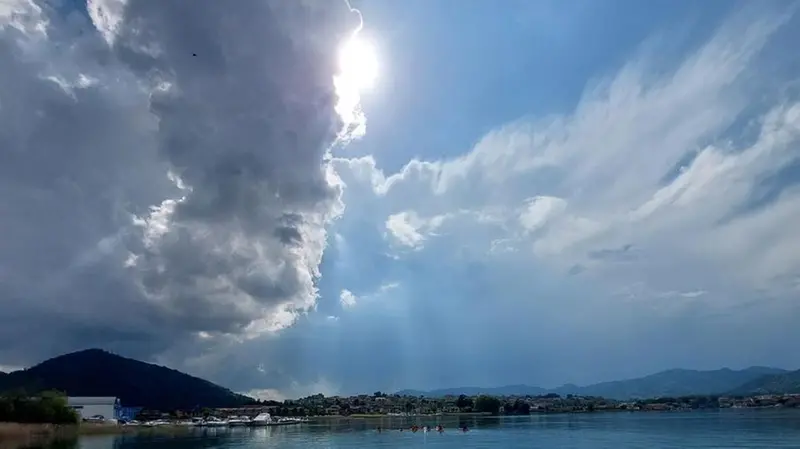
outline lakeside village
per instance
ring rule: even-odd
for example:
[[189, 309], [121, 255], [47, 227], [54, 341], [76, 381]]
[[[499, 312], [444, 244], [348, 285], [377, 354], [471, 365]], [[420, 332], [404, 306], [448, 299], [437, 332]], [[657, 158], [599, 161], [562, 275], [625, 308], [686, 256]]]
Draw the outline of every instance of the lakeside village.
[[472, 396], [463, 395], [434, 398], [393, 395], [377, 392], [372, 395], [363, 395], [347, 397], [326, 397], [320, 394], [296, 400], [288, 400], [280, 405], [268, 408], [271, 412], [280, 416], [351, 416], [355, 417], [382, 416], [455, 415], [462, 414], [501, 415], [522, 415], [540, 413], [566, 413], [612, 411], [674, 411], [700, 409], [742, 408], [795, 408], [800, 407], [800, 394], [764, 395], [744, 397], [695, 396], [673, 398], [667, 397], [628, 401], [619, 401], [605, 398], [550, 394], [539, 396], [490, 396], [486, 395]]
[[270, 426], [298, 424], [320, 419], [333, 418], [407, 417], [453, 415], [525, 415], [541, 413], [571, 413], [625, 411], [688, 411], [698, 409], [755, 408], [800, 408], [800, 394], [764, 395], [743, 397], [705, 396], [667, 397], [626, 401], [619, 401], [605, 398], [550, 394], [539, 396], [446, 396], [441, 398], [392, 395], [377, 392], [372, 395], [362, 395], [347, 397], [315, 395], [295, 400], [277, 401], [256, 401], [244, 406], [233, 408], [199, 408], [189, 411], [170, 411], [148, 410], [137, 407], [123, 407], [118, 398], [97, 397], [93, 398], [67, 397], [56, 392], [47, 392], [35, 398], [0, 396], [0, 422], [69, 424], [83, 422], [149, 427], [172, 425], [205, 427]]

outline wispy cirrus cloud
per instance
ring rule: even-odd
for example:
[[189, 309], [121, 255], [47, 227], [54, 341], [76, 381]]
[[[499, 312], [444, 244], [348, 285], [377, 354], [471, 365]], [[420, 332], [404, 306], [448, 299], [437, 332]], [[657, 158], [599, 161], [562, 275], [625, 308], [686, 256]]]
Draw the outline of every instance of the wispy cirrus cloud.
[[[436, 224], [437, 234], [458, 234], [479, 216], [495, 217], [481, 222], [485, 234], [469, 243], [488, 249], [491, 242], [525, 249], [530, 258], [566, 271], [578, 264], [601, 279], [626, 275], [624, 270], [607, 262], [636, 259], [637, 267], [627, 275], [650, 277], [663, 270], [665, 261], [678, 264], [687, 258], [716, 274], [702, 281], [664, 273], [664, 283], [690, 290], [705, 287], [711, 292], [727, 289], [712, 277], [736, 276], [747, 288], [760, 288], [800, 268], [790, 253], [792, 229], [777, 216], [792, 217], [798, 205], [790, 184], [765, 208], [741, 211], [762, 182], [797, 159], [798, 122], [796, 96], [777, 97], [778, 88], [759, 71], [760, 52], [793, 16], [793, 10], [771, 10], [757, 13], [757, 20], [746, 20], [754, 11], [747, 9], [731, 17], [708, 41], [668, 72], [651, 71], [658, 46], [653, 43], [617, 73], [588, 89], [572, 114], [533, 120], [523, 119], [491, 131], [466, 155], [443, 161], [412, 161], [399, 172], [386, 176], [370, 158], [336, 160], [336, 164], [351, 188], [368, 188], [386, 204], [387, 224], [393, 238], [409, 247], [419, 247], [427, 238], [421, 230], [427, 223], [418, 217], [440, 217], [460, 209], [473, 212]], [[744, 123], [750, 131], [750, 139], [737, 130]], [[776, 101], [765, 105], [758, 93]], [[792, 78], [779, 80], [788, 87]]]

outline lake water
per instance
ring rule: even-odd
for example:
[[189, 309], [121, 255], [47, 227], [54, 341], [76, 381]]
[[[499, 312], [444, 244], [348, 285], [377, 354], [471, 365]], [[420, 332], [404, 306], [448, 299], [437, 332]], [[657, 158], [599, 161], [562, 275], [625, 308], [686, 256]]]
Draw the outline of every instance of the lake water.
[[[560, 415], [539, 415], [509, 418], [456, 418], [440, 420], [445, 426], [444, 434], [398, 431], [401, 421], [342, 420], [296, 426], [253, 429], [198, 429], [190, 434], [178, 437], [133, 435], [84, 437], [77, 441], [55, 444], [47, 449], [182, 449], [317, 448], [537, 448], [682, 448], [800, 448], [800, 410], [771, 411], [761, 410], [722, 410], [711, 412], [634, 413], [607, 413]], [[458, 425], [467, 425], [471, 429], [466, 433], [458, 432]], [[392, 430], [375, 431], [378, 425], [396, 428]], [[435, 418], [420, 423], [436, 425]]]

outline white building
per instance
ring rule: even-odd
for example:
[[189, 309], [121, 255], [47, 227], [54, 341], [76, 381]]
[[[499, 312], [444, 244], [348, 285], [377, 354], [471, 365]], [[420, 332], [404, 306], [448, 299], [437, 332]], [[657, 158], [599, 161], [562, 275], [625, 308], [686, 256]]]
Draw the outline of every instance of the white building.
[[120, 402], [118, 398], [114, 397], [67, 397], [68, 406], [76, 410], [82, 419], [86, 419], [100, 415], [105, 419], [117, 419], [120, 408]]

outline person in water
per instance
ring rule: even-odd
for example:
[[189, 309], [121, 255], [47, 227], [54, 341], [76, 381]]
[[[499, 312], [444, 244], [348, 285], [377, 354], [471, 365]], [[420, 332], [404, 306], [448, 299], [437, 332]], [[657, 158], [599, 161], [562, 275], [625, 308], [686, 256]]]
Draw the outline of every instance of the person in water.
[[462, 432], [466, 432], [465, 433], [469, 431], [468, 427], [465, 424], [462, 428]]

